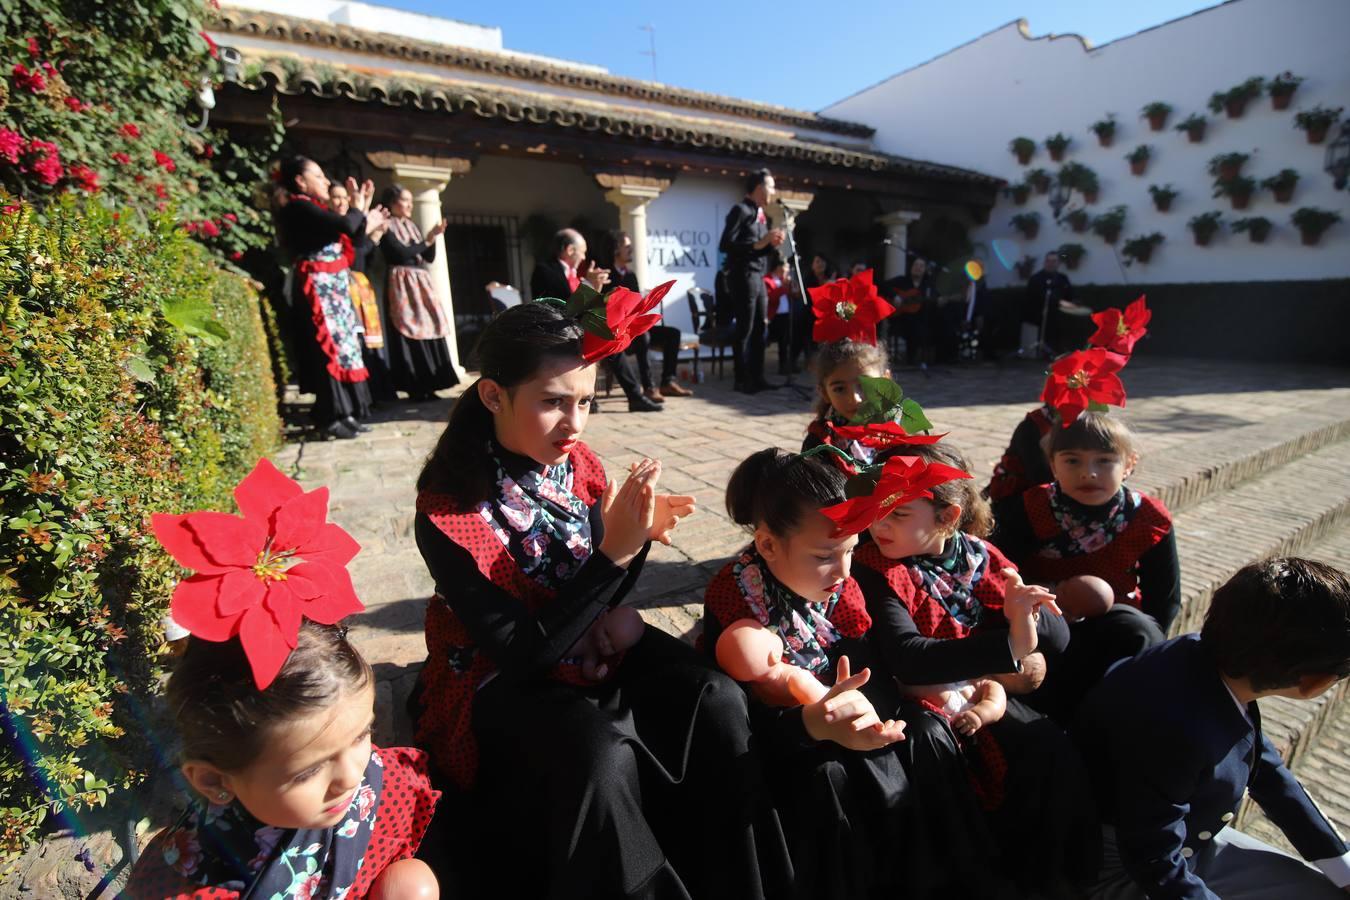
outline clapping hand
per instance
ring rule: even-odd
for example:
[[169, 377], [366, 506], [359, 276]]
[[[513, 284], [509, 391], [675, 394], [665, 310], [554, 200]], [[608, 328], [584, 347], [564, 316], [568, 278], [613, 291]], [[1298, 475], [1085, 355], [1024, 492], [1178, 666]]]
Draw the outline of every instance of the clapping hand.
[[437, 237], [444, 233], [447, 227], [447, 222], [442, 218], [429, 230], [425, 236], [426, 242], [430, 243], [435, 241]]
[[600, 551], [619, 567], [626, 567], [648, 540], [653, 528], [656, 507], [655, 488], [661, 469], [660, 461], [644, 458], [632, 468], [622, 487], [612, 480], [608, 483], [601, 501], [601, 511], [605, 530]]

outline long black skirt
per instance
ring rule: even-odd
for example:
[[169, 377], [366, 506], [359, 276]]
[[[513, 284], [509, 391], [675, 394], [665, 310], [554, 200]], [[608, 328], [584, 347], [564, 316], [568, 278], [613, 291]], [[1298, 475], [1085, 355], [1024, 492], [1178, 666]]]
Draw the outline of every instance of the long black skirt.
[[395, 389], [403, 391], [414, 397], [424, 396], [435, 391], [451, 387], [459, 383], [446, 342], [443, 338], [420, 340], [408, 338], [395, 328], [389, 328], [386, 333], [386, 350], [391, 378]]
[[482, 760], [472, 803], [483, 817], [477, 860], [490, 877], [494, 898], [761, 898], [782, 896], [792, 874], [784, 836], [768, 797], [761, 766], [752, 749], [746, 698], [741, 689], [688, 646], [650, 627], [640, 643], [630, 650], [612, 683], [586, 689], [540, 680], [527, 683], [489, 682], [475, 698], [473, 722]]

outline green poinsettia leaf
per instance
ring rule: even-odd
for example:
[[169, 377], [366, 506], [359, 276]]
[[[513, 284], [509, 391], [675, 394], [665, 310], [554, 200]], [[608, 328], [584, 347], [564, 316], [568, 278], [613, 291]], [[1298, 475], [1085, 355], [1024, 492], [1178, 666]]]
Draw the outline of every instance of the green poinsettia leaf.
[[899, 423], [906, 433], [912, 435], [930, 431], [933, 427], [919, 404], [911, 398], [905, 398], [900, 403], [901, 413]]
[[876, 423], [893, 420], [893, 410], [900, 406], [904, 396], [902, 388], [891, 379], [882, 377], [860, 376], [860, 383], [862, 387], [863, 400], [850, 423], [854, 425]]
[[1108, 405], [1095, 401], [1089, 400], [1087, 407], [1087, 411], [1097, 413], [1105, 413], [1109, 411]]
[[588, 284], [583, 281], [566, 301], [566, 312], [570, 315], [580, 318], [583, 313], [598, 307], [603, 311], [604, 300], [603, 296]]
[[600, 308], [587, 310], [580, 315], [579, 322], [584, 331], [607, 340], [612, 340], [614, 336], [607, 323], [606, 312], [602, 304]]

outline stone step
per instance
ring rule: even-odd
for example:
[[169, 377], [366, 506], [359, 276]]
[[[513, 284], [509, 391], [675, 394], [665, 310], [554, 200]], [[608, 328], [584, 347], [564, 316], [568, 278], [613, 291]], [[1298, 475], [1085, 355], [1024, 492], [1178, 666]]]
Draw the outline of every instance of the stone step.
[[1182, 585], [1182, 610], [1172, 627], [1172, 635], [1199, 630], [1213, 591], [1244, 565], [1267, 556], [1296, 554], [1320, 541], [1350, 515], [1350, 467], [1346, 466], [1347, 447], [1343, 444], [1331, 444], [1207, 499], [1175, 517]]
[[[1270, 698], [1259, 701], [1266, 733], [1326, 815], [1345, 834], [1350, 834], [1350, 763], [1346, 760], [1350, 745], [1350, 686], [1344, 682], [1313, 702], [1302, 703], [1284, 698]], [[1350, 525], [1343, 525], [1301, 554], [1345, 569], [1350, 568]], [[1283, 835], [1254, 803], [1246, 802], [1237, 820], [1243, 830], [1287, 851], [1294, 852]]]

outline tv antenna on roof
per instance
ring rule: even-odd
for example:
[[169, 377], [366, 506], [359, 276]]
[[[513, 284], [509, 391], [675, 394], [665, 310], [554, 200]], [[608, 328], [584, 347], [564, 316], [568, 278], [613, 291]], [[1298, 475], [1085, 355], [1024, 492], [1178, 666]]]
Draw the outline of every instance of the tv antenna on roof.
[[650, 49], [647, 51], [638, 51], [643, 55], [649, 55], [652, 63], [653, 81], [659, 81], [657, 65], [657, 54], [655, 38], [656, 27], [652, 24], [638, 26], [638, 30], [643, 30], [648, 32]]

